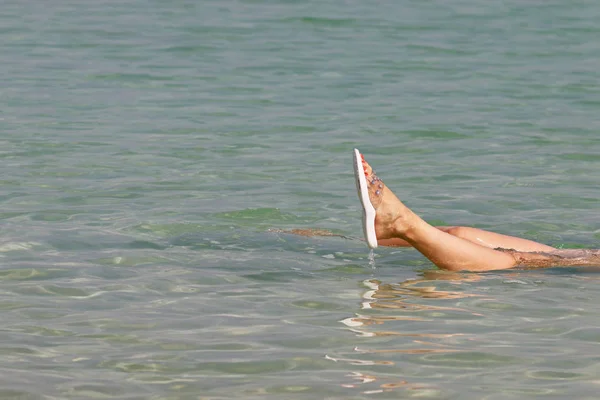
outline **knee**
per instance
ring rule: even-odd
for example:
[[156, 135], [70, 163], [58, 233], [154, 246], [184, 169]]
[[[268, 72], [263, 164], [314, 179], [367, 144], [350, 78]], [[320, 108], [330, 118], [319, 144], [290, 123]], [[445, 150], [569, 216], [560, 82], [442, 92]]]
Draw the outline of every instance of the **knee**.
[[467, 233], [469, 229], [468, 227], [458, 226], [453, 226], [451, 227], [450, 227], [445, 230], [448, 234], [461, 238], [465, 238], [469, 235]]

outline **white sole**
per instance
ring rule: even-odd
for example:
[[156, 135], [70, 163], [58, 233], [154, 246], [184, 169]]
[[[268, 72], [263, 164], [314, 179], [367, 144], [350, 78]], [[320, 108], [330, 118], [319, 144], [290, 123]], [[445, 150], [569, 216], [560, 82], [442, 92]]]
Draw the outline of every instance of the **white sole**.
[[371, 202], [370, 201], [368, 190], [368, 185], [364, 174], [364, 170], [360, 153], [356, 148], [353, 154], [355, 180], [358, 196], [361, 203], [363, 211], [362, 222], [364, 235], [367, 243], [372, 250], [378, 247], [378, 245], [375, 230], [375, 223], [376, 211]]

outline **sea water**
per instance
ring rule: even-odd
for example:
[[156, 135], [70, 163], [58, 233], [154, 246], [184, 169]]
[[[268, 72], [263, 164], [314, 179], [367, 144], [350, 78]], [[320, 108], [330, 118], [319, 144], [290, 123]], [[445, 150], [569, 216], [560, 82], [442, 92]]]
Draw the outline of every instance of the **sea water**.
[[375, 270], [365, 242], [337, 237], [307, 237], [283, 233], [278, 230], [319, 228], [350, 237], [361, 237], [360, 209], [353, 182], [352, 148], [359, 148], [381, 177], [413, 210], [433, 224], [474, 226], [566, 247], [599, 247], [600, 82], [600, 3], [585, 1], [407, 1], [403, 2], [238, 0], [234, 1], [3, 1], [0, 16], [0, 157], [0, 310], [0, 398], [245, 399], [284, 398], [327, 399], [390, 398], [467, 399], [596, 399], [600, 390], [600, 277], [596, 270], [572, 268], [453, 275], [439, 270], [412, 248], [377, 248]]

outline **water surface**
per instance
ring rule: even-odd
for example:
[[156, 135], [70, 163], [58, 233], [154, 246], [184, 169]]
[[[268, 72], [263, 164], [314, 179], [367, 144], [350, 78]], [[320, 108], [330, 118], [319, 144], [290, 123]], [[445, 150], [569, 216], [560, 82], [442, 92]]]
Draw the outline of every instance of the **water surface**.
[[0, 133], [2, 172], [0, 179], [0, 306], [3, 322], [0, 332], [0, 398], [126, 398], [131, 399], [278, 398], [595, 399], [599, 391], [600, 285], [598, 271], [573, 268], [476, 274], [444, 274], [412, 249], [377, 249], [374, 269], [365, 245], [357, 239], [296, 237], [272, 230], [317, 227], [353, 238], [360, 236], [360, 212], [352, 178], [351, 149], [357, 146], [404, 201], [432, 223], [469, 225], [525, 237], [560, 247], [599, 247], [598, 172], [600, 165], [600, 79], [599, 4], [587, 1], [504, 2], [492, 5], [471, 0], [372, 3], [355, 1], [302, 2], [261, 0], [196, 2], [7, 1], [0, 16]]

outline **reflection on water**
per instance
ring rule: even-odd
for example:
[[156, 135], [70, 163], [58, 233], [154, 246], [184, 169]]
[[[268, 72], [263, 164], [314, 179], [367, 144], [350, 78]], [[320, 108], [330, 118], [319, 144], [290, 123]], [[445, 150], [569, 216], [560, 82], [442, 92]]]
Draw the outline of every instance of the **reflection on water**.
[[312, 228], [286, 230], [274, 228], [270, 228], [267, 232], [289, 234], [302, 236], [309, 237], [316, 237], [320, 236], [329, 237], [340, 237], [346, 239], [354, 240], [356, 239], [345, 235], [337, 234], [333, 232], [327, 230], [321, 229], [310, 229]]
[[463, 387], [469, 387], [469, 398], [480, 398], [489, 392], [489, 382], [494, 382], [495, 391], [511, 398], [520, 398], [551, 393], [560, 397], [572, 389], [575, 381], [579, 391], [597, 393], [597, 353], [594, 349], [599, 340], [598, 327], [593, 323], [596, 313], [598, 277], [574, 269], [541, 272], [505, 271], [493, 274], [462, 274], [428, 270], [419, 278], [397, 283], [378, 279], [369, 279], [361, 282], [363, 289], [355, 314], [341, 319], [343, 328], [356, 335], [353, 345], [344, 350], [328, 354], [326, 358], [346, 367], [347, 374], [340, 386], [368, 394], [379, 393], [391, 397], [464, 398]]
[[[389, 382], [379, 384], [379, 389], [371, 389], [363, 390], [362, 393], [367, 394], [373, 394], [392, 391], [392, 390], [397, 389], [415, 390], [420, 389], [427, 389], [427, 386], [424, 385], [412, 384], [404, 380]], [[360, 373], [361, 372], [353, 372], [347, 375], [353, 380], [353, 383], [345, 384], [341, 386], [348, 388], [358, 388], [362, 385], [366, 384], [377, 383], [379, 378], [373, 375]]]
[[[478, 297], [484, 300], [484, 296], [467, 292], [462, 288], [463, 284], [480, 280], [482, 275], [452, 273], [437, 271], [430, 271], [423, 274], [423, 278], [407, 280], [399, 283], [384, 283], [376, 279], [370, 279], [362, 282], [366, 290], [362, 293], [361, 311], [354, 316], [339, 321], [351, 331], [364, 338], [372, 338], [374, 342], [355, 347], [350, 355], [336, 356], [326, 355], [327, 359], [356, 366], [398, 366], [405, 363], [399, 356], [404, 355], [442, 354], [466, 351], [458, 344], [473, 339], [458, 330], [458, 326], [448, 325], [447, 332], [439, 332], [440, 318], [446, 318], [455, 320], [481, 318], [482, 314], [460, 307], [446, 305], [450, 299], [454, 305], [457, 300]], [[353, 382], [342, 384], [348, 388], [359, 388], [363, 394], [382, 393], [400, 389], [405, 390], [436, 390], [430, 385], [411, 381], [405, 377], [356, 370], [347, 375]], [[448, 285], [454, 286], [455, 290], [449, 290]], [[444, 283], [445, 288], [440, 288], [440, 283]], [[384, 338], [390, 339], [385, 341], [377, 340]]]

